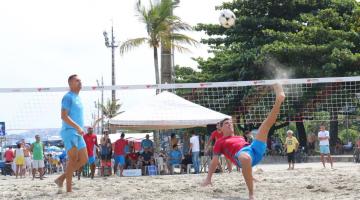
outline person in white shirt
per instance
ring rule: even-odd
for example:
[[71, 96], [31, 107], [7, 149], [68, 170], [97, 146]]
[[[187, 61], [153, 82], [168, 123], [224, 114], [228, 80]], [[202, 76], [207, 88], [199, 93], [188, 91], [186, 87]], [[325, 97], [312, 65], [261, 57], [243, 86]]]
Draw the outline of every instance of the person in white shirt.
[[328, 161], [330, 162], [331, 166], [332, 169], [333, 167], [333, 163], [332, 158], [330, 153], [329, 144], [329, 140], [330, 136], [328, 131], [326, 130], [324, 125], [321, 125], [320, 128], [320, 130], [318, 134], [319, 143], [320, 149], [321, 161], [323, 165], [324, 169], [325, 168], [325, 164], [324, 155], [327, 155], [328, 157]]
[[192, 162], [194, 167], [195, 173], [196, 174], [200, 173], [199, 172], [200, 164], [200, 147], [199, 136], [196, 135], [194, 130], [193, 132], [192, 130], [192, 137], [190, 139], [190, 145], [189, 154], [191, 151], [192, 158]]

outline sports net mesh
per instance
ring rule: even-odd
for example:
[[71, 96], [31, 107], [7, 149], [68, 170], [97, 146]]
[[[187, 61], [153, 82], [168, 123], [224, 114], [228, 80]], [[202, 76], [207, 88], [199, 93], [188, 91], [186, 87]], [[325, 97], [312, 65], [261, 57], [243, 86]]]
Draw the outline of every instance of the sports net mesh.
[[[358, 96], [360, 87], [360, 81], [355, 81], [316, 83], [293, 84], [289, 81], [283, 85], [285, 93], [287, 97], [281, 108], [279, 120], [284, 121], [302, 121], [306, 120], [323, 121], [329, 121], [336, 120], [337, 114], [355, 113], [359, 103]], [[265, 119], [273, 104], [275, 96], [271, 86], [267, 85], [252, 85], [254, 86], [234, 87], [196, 88], [177, 91], [178, 94], [191, 101], [217, 111], [231, 115], [235, 119], [235, 123], [247, 124], [248, 123], [260, 123]], [[324, 113], [331, 113], [329, 115]]]
[[[155, 85], [104, 86], [104, 88], [94, 87], [84, 87], [81, 93], [81, 97], [83, 101], [85, 114], [85, 123], [89, 125], [96, 117], [99, 111], [95, 106], [96, 102], [101, 98], [101, 90], [105, 91], [105, 100], [109, 98], [111, 89], [117, 89], [117, 97], [123, 105], [121, 110], [125, 111], [130, 108], [147, 100], [147, 97], [155, 95], [155, 89], [161, 89], [170, 91], [192, 102], [225, 114], [231, 115], [235, 124], [241, 124], [260, 123], [264, 120], [271, 108], [275, 97], [271, 86], [276, 80], [268, 80], [264, 81], [229, 82], [215, 83], [202, 83]], [[281, 113], [278, 119], [280, 121], [302, 121], [306, 120], [323, 121], [327, 121], [336, 120], [336, 116], [340, 114], [357, 113], [357, 109], [359, 105], [360, 89], [360, 77], [341, 77], [339, 78], [299, 79], [293, 79], [281, 80], [287, 97], [281, 108]], [[60, 111], [61, 99], [67, 90], [67, 88], [0, 88], [0, 97], [2, 100], [0, 107], [0, 121], [6, 121], [6, 128], [10, 130], [19, 129], [54, 128], [61, 127]], [[182, 108], [178, 108], [180, 113]]]

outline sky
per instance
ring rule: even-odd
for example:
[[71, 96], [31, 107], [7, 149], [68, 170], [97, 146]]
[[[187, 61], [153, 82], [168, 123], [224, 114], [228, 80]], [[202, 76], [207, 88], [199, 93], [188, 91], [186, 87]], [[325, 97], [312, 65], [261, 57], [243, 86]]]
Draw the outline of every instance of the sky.
[[[67, 87], [67, 77], [71, 74], [79, 74], [84, 86], [94, 85], [103, 76], [105, 85], [111, 85], [111, 50], [104, 45], [103, 31], [109, 31], [113, 23], [116, 42], [120, 43], [128, 39], [146, 36], [145, 26], [139, 22], [135, 12], [135, 6], [136, 0], [49, 0], [14, 0], [10, 1], [3, 1], [0, 10], [0, 56], [0, 88], [49, 87]], [[8, 129], [45, 128], [55, 128], [61, 126], [60, 115], [60, 102], [62, 94], [36, 94], [32, 93], [8, 94], [0, 94], [2, 101], [0, 109], [0, 121], [6, 121]], [[137, 84], [155, 84], [152, 50], [147, 45], [120, 56], [118, 49], [116, 53], [116, 84], [120, 85]], [[218, 23], [219, 11], [215, 10], [215, 6], [220, 5], [223, 0], [181, 0], [180, 5], [174, 12], [190, 25], [195, 25], [199, 23]], [[208, 57], [208, 46], [201, 45], [197, 48], [191, 48], [191, 53], [181, 54], [175, 52], [175, 65], [197, 67], [192, 57]], [[86, 105], [86, 117], [88, 124], [94, 109], [94, 100], [98, 99], [99, 93], [81, 93]], [[130, 107], [140, 98], [135, 95], [118, 95], [124, 108]], [[206, 36], [201, 32], [186, 33], [198, 40]], [[44, 103], [42, 99], [47, 99], [48, 103]], [[144, 5], [149, 1], [144, 0]]]

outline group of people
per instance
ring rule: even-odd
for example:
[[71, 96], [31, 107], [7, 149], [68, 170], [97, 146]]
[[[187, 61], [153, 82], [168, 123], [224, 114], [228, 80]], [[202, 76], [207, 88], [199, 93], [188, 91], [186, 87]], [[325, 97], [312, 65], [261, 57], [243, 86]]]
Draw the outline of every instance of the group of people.
[[[17, 149], [16, 147], [14, 151], [11, 146], [5, 151], [4, 155], [5, 165], [6, 170], [5, 174], [15, 175], [16, 177], [25, 178], [26, 172], [27, 170], [29, 174], [29, 177], [31, 173], [33, 181], [37, 172], [41, 181], [45, 172], [44, 153], [44, 145], [40, 140], [40, 136], [36, 134], [35, 141], [30, 145], [26, 144], [24, 139], [17, 144]], [[15, 170], [12, 170], [12, 165], [15, 165]]]
[[[114, 174], [120, 165], [120, 176], [122, 176], [123, 170], [126, 165], [126, 160], [130, 160], [128, 167], [137, 167], [139, 162], [144, 166], [153, 164], [154, 158], [152, 149], [144, 147], [144, 151], [140, 156], [131, 146], [127, 155], [125, 148], [129, 143], [124, 138], [126, 134], [122, 134], [120, 139], [115, 142], [113, 147], [110, 140], [105, 134], [99, 146], [94, 136], [88, 137], [84, 136], [83, 107], [79, 95], [82, 86], [80, 78], [76, 75], [72, 75], [68, 79], [70, 90], [62, 99], [62, 103], [61, 116], [63, 123], [61, 134], [68, 157], [68, 162], [65, 172], [55, 180], [56, 185], [61, 189], [66, 179], [66, 192], [72, 192], [72, 176], [74, 171], [79, 170], [88, 162], [93, 166], [94, 156], [93, 150], [95, 145], [99, 148], [99, 152], [103, 167], [108, 167], [113, 153], [114, 163]], [[218, 123], [218, 134], [211, 137], [211, 139], [216, 140], [213, 146], [212, 157], [207, 176], [201, 185], [206, 186], [212, 184], [212, 176], [218, 167], [220, 155], [223, 154], [226, 158], [230, 172], [233, 164], [240, 168], [245, 180], [249, 193], [249, 199], [254, 199], [254, 179], [252, 173], [252, 167], [260, 163], [265, 153], [268, 134], [270, 129], [276, 121], [281, 105], [285, 99], [285, 94], [280, 84], [273, 85], [276, 96], [275, 101], [270, 112], [259, 128], [255, 138], [238, 136], [234, 136], [234, 127], [231, 119], [225, 119]], [[200, 141], [197, 135], [194, 133], [190, 139], [190, 147], [188, 153], [192, 155], [192, 163], [195, 169], [195, 173], [199, 173]], [[321, 159], [325, 168], [324, 155], [327, 155], [332, 166], [332, 161], [329, 149], [329, 134], [322, 125], [318, 137], [320, 144]], [[289, 160], [289, 169], [293, 169], [293, 153], [298, 149], [298, 142], [292, 135], [292, 131], [288, 131], [288, 136], [285, 142], [285, 148], [288, 154]], [[184, 157], [179, 153], [176, 145], [172, 145], [172, 152], [170, 152], [168, 162], [170, 166]], [[94, 174], [92, 166], [92, 178]]]
[[[324, 168], [326, 167], [325, 164], [325, 156], [326, 156], [331, 166], [332, 169], [333, 167], [333, 161], [330, 153], [329, 142], [330, 136], [329, 131], [326, 130], [325, 125], [321, 124], [320, 127], [318, 135], [319, 145], [320, 154], [320, 158]], [[293, 131], [288, 129], [287, 134], [287, 135], [284, 146], [288, 158], [288, 162], [289, 166], [288, 170], [292, 170], [294, 169], [295, 159], [295, 155], [298, 150], [299, 146], [299, 143], [297, 139], [293, 135]]]
[[115, 174], [119, 171], [119, 176], [123, 176], [123, 169], [142, 169], [143, 175], [145, 172], [145, 167], [151, 165], [155, 163], [153, 150], [153, 142], [149, 139], [149, 135], [147, 134], [145, 139], [141, 143], [141, 153], [135, 151], [134, 143], [125, 139], [125, 133], [121, 134], [119, 139], [112, 144], [108, 134], [107, 131], [102, 138], [99, 147], [98, 156], [100, 159], [101, 170], [101, 174], [105, 176], [111, 175], [111, 168], [113, 168], [113, 173]]
[[[174, 165], [181, 165], [181, 172], [187, 170], [187, 164], [193, 164], [195, 173], [199, 173], [200, 161], [200, 140], [194, 131], [190, 140], [190, 146], [189, 151], [184, 154], [179, 148], [178, 140], [174, 134], [172, 134], [170, 142], [170, 149], [167, 151], [162, 151], [158, 153], [154, 153], [154, 145], [148, 134], [146, 136], [141, 143], [141, 151], [136, 151], [134, 142], [125, 139], [125, 133], [121, 134], [119, 139], [112, 143], [110, 139], [107, 131], [105, 132], [100, 140], [100, 144], [98, 144], [94, 133], [92, 135], [92, 128], [88, 128], [88, 134], [83, 135], [86, 144], [88, 155], [88, 162], [90, 165], [92, 179], [94, 177], [95, 165], [95, 160], [99, 160], [100, 172], [101, 176], [109, 176], [113, 174], [117, 174], [122, 177], [124, 169], [141, 169], [143, 175], [147, 173], [146, 166], [156, 166], [162, 174], [174, 174]], [[96, 153], [94, 153], [94, 148], [95, 146]], [[79, 172], [77, 176], [81, 176]], [[82, 168], [78, 171], [81, 172]]]

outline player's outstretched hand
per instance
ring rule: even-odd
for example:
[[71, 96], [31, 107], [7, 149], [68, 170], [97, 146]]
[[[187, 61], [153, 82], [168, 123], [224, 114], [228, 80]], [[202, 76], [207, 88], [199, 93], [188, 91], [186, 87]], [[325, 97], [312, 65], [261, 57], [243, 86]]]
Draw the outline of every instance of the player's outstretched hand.
[[282, 85], [279, 83], [277, 83], [273, 85], [274, 90], [276, 95], [276, 99], [277, 101], [282, 102], [284, 101], [286, 96], [285, 95]]

